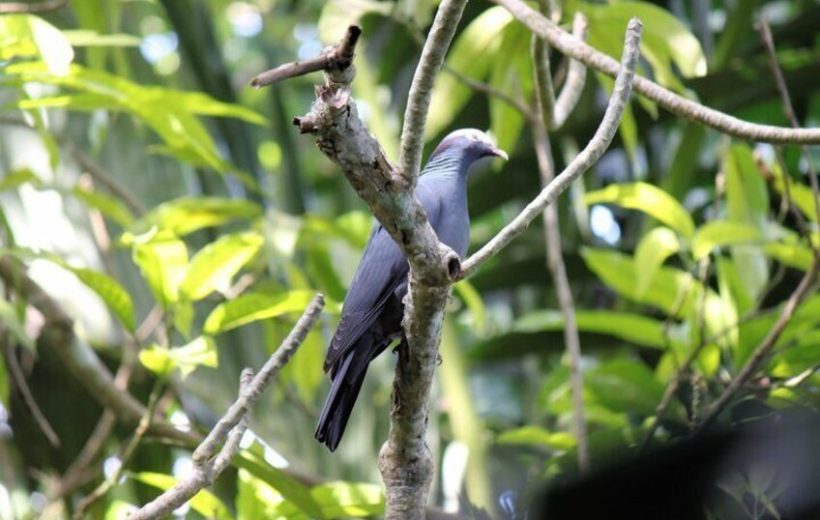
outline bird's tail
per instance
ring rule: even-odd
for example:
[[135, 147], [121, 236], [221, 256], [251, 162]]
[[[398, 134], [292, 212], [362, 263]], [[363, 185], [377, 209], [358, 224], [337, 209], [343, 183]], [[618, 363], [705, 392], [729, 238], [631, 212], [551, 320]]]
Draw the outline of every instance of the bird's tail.
[[332, 376], [331, 388], [326, 399], [320, 415], [315, 433], [315, 438], [326, 445], [333, 452], [337, 447], [345, 430], [349, 418], [361, 388], [370, 360], [359, 355], [355, 352], [350, 352], [342, 359], [339, 367]]

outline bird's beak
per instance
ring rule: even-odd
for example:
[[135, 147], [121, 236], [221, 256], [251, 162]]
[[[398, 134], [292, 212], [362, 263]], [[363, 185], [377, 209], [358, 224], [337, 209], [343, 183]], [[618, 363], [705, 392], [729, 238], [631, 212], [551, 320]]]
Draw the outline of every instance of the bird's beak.
[[503, 150], [497, 147], [493, 146], [491, 150], [491, 154], [495, 156], [499, 157], [507, 161], [509, 160], [509, 157], [507, 153]]

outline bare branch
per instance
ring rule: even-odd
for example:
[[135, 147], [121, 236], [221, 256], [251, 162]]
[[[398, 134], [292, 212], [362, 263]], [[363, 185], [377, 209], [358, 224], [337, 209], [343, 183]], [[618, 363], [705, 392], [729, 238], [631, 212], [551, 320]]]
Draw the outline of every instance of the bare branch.
[[190, 475], [129, 516], [129, 520], [145, 520], [163, 518], [188, 501], [202, 489], [212, 484], [227, 467], [239, 449], [240, 442], [247, 427], [247, 414], [276, 375], [300, 346], [318, 319], [325, 304], [323, 295], [317, 294], [305, 310], [289, 334], [255, 377], [251, 369], [243, 370], [241, 377], [239, 396], [193, 453], [194, 468]]
[[797, 308], [803, 301], [810, 291], [817, 277], [820, 262], [816, 253], [815, 257], [809, 270], [805, 273], [798, 286], [787, 301], [774, 325], [754, 351], [745, 365], [732, 380], [720, 396], [707, 409], [700, 427], [702, 429], [708, 426], [722, 411], [733, 398], [737, 391], [754, 375], [771, 352], [780, 336], [791, 320]]
[[[766, 47], [769, 58], [769, 63], [778, 90], [782, 99], [783, 109], [786, 116], [793, 128], [798, 129], [800, 125], [795, 113], [789, 92], [781, 69], [777, 60], [777, 56], [773, 40], [769, 26], [765, 19], [761, 19], [759, 23], [759, 27], [764, 45]], [[812, 161], [812, 156], [805, 145], [800, 147], [808, 168], [810, 184], [814, 194], [815, 210], [817, 221], [820, 222], [820, 183], [818, 183], [818, 177]], [[784, 178], [784, 183], [788, 190], [788, 180]], [[786, 176], [786, 170], [782, 173]], [[809, 238], [809, 246], [812, 242]]]
[[[570, 58], [566, 80], [556, 101], [555, 100], [551, 129], [557, 129], [562, 127], [576, 106], [584, 88], [586, 77], [586, 67], [582, 62]], [[573, 34], [580, 40], [585, 42], [587, 34], [587, 21], [585, 16], [580, 12], [576, 12], [573, 23]]]
[[289, 334], [278, 348], [261, 369], [253, 378], [247, 388], [231, 406], [195, 451], [192, 457], [195, 463], [201, 463], [210, 459], [216, 452], [218, 445], [222, 443], [228, 434], [247, 413], [259, 398], [268, 385], [271, 379], [282, 369], [301, 344], [319, 317], [325, 303], [323, 294], [317, 294], [308, 306]]
[[[583, 376], [581, 369], [581, 354], [580, 339], [576, 321], [574, 303], [563, 257], [558, 213], [556, 205], [550, 204], [544, 208], [543, 213], [547, 259], [547, 265], [552, 277], [559, 304], [564, 320], [564, 335], [565, 345], [569, 360], [571, 389], [573, 402], [573, 421], [577, 444], [578, 467], [581, 473], [586, 473], [589, 468], [589, 456], [584, 409]], [[546, 187], [554, 180], [554, 162], [544, 119], [536, 119], [534, 127], [535, 148], [542, 186]], [[541, 83], [542, 77], [534, 69], [536, 92], [543, 90]], [[533, 51], [533, 60], [538, 61], [540, 49], [535, 45]], [[542, 118], [546, 116], [546, 112], [541, 109]]]
[[430, 31], [425, 42], [411, 85], [407, 105], [405, 110], [398, 164], [400, 178], [410, 186], [414, 187], [420, 168], [426, 120], [435, 79], [442, 65], [462, 15], [467, 0], [443, 0], [439, 6]]
[[[698, 122], [726, 134], [743, 139], [775, 143], [791, 143], [820, 144], [820, 128], [804, 129], [794, 129], [750, 123], [692, 101], [672, 92], [645, 78], [635, 75], [634, 80], [634, 91], [656, 102], [667, 110], [684, 118]], [[618, 62], [565, 31], [526, 4], [523, 0], [492, 0], [496, 3], [504, 7], [517, 19], [541, 37], [547, 40], [551, 46], [566, 55], [583, 63], [588, 67], [616, 78], [620, 70]]]
[[0, 2], [0, 14], [29, 13], [39, 13], [57, 10], [67, 5], [70, 0], [45, 0], [37, 2]]
[[74, 160], [98, 182], [106, 187], [107, 190], [122, 200], [131, 210], [135, 215], [140, 216], [144, 215], [146, 211], [142, 203], [135, 197], [133, 193], [119, 183], [112, 175], [107, 172], [91, 158], [74, 145], [70, 143], [69, 151]]
[[252, 79], [250, 85], [256, 88], [261, 88], [291, 78], [319, 71], [336, 70], [343, 70], [348, 68], [352, 63], [357, 42], [361, 33], [360, 27], [351, 25], [348, 29], [342, 41], [338, 45], [325, 49], [318, 57], [303, 61], [284, 64], [259, 74]]
[[483, 247], [464, 262], [459, 277], [464, 278], [472, 275], [480, 265], [495, 255], [513, 239], [523, 232], [531, 222], [581, 175], [597, 161], [612, 141], [631, 92], [631, 86], [637, 61], [639, 44], [643, 25], [638, 19], [632, 19], [627, 29], [621, 68], [603, 119], [592, 139], [576, 158], [517, 216]]

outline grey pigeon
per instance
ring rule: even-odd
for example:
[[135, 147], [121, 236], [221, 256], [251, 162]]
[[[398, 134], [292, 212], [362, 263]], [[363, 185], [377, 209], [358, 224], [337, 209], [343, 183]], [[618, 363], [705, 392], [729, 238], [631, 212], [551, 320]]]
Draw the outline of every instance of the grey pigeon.
[[[323, 369], [330, 374], [331, 387], [318, 421], [315, 438], [333, 451], [337, 448], [362, 385], [369, 363], [384, 350], [393, 340], [402, 336], [403, 299], [407, 291], [409, 266], [398, 246], [381, 225], [375, 225], [346, 297], [340, 321], [330, 344]], [[440, 240], [463, 258], [468, 248], [470, 230], [467, 203], [467, 176], [471, 166], [479, 159], [490, 156], [507, 157], [484, 132], [473, 129], [461, 129], [446, 136], [431, 155], [418, 180], [415, 195], [424, 208], [430, 223]]]

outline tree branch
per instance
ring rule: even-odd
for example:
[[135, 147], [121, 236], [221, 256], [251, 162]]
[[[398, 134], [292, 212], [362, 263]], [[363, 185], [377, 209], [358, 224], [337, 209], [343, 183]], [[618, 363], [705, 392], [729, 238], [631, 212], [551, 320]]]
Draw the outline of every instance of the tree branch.
[[[698, 122], [728, 135], [743, 139], [776, 143], [791, 143], [820, 144], [820, 129], [794, 129], [750, 123], [692, 101], [672, 92], [645, 78], [635, 75], [634, 80], [634, 90], [673, 113], [683, 118]], [[513, 16], [562, 53], [583, 63], [590, 68], [614, 77], [618, 76], [619, 68], [618, 62], [565, 31], [526, 4], [523, 0], [492, 0], [496, 3], [506, 8]]]
[[804, 275], [796, 289], [788, 299], [773, 327], [757, 347], [747, 362], [729, 384], [720, 396], [706, 410], [700, 429], [706, 428], [722, 411], [733, 398], [737, 391], [754, 375], [771, 352], [780, 336], [791, 320], [796, 310], [808, 294], [817, 278], [819, 263], [816, 253], [811, 267]]
[[[565, 346], [569, 360], [570, 376], [573, 404], [573, 421], [577, 444], [578, 467], [581, 473], [586, 473], [589, 467], [589, 455], [585, 421], [580, 339], [576, 321], [573, 298], [563, 258], [557, 205], [551, 204], [544, 208], [543, 213], [547, 260], [547, 266], [551, 274], [565, 324], [564, 331]], [[542, 188], [546, 188], [554, 179], [554, 164], [547, 127], [559, 128], [568, 114], [566, 105], [560, 109], [564, 112], [563, 120], [557, 121], [555, 114], [556, 106], [553, 93], [548, 50], [542, 40], [536, 39], [533, 43], [532, 54], [536, 100], [541, 116], [534, 121], [534, 143], [539, 169]], [[563, 91], [578, 87], [570, 84], [569, 77]], [[580, 27], [586, 27], [582, 16], [576, 18], [576, 22], [581, 21]], [[580, 69], [585, 70], [582, 64]]]
[[[87, 391], [105, 407], [111, 409], [117, 416], [120, 421], [130, 425], [137, 425], [145, 413], [145, 407], [131, 395], [117, 387], [111, 374], [97, 356], [93, 349], [75, 336], [71, 319], [53, 299], [35, 282], [26, 274], [24, 265], [9, 255], [0, 257], [0, 277], [6, 285], [16, 291], [45, 317], [44, 334], [50, 334], [57, 353], [64, 364], [85, 387]], [[164, 422], [156, 422], [150, 427], [149, 434], [167, 438], [186, 444], [195, 444], [198, 438], [195, 434], [181, 431]]]
[[357, 42], [361, 33], [360, 26], [350, 26], [343, 39], [338, 45], [326, 48], [318, 57], [300, 62], [287, 63], [259, 74], [252, 79], [250, 85], [256, 88], [261, 88], [291, 78], [314, 72], [333, 70], [343, 70], [351, 67]]
[[[558, 97], [554, 104], [552, 124], [549, 129], [557, 129], [562, 127], [576, 106], [584, 88], [586, 77], [586, 67], [582, 62], [570, 58], [566, 80]], [[580, 12], [576, 12], [573, 23], [573, 33], [580, 41], [585, 41], [587, 34], [587, 21], [585, 16]]]
[[227, 467], [239, 449], [240, 442], [247, 428], [247, 414], [273, 379], [300, 346], [318, 319], [325, 304], [323, 295], [317, 294], [305, 310], [290, 333], [264, 365], [261, 371], [256, 375], [249, 368], [242, 371], [239, 396], [193, 453], [193, 470], [189, 476], [182, 479], [174, 486], [129, 516], [129, 520], [146, 520], [163, 518], [195, 496], [199, 491], [212, 484]]
[[414, 187], [419, 173], [423, 146], [426, 120], [435, 79], [441, 67], [459, 23], [467, 0], [443, 0], [437, 10], [430, 32], [427, 37], [410, 87], [407, 105], [405, 110], [398, 164], [400, 178], [412, 188]]
[[590, 142], [550, 184], [542, 190], [536, 198], [525, 207], [523, 211], [477, 252], [462, 263], [459, 279], [473, 275], [479, 266], [495, 255], [513, 239], [523, 232], [531, 222], [581, 175], [597, 161], [612, 141], [631, 92], [631, 87], [637, 61], [642, 25], [638, 19], [632, 19], [627, 29], [621, 67], [603, 119]]

